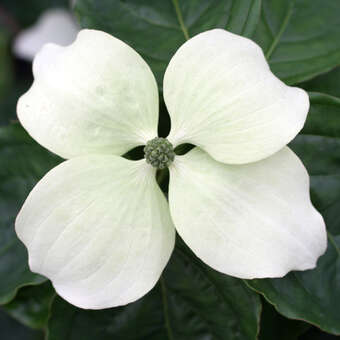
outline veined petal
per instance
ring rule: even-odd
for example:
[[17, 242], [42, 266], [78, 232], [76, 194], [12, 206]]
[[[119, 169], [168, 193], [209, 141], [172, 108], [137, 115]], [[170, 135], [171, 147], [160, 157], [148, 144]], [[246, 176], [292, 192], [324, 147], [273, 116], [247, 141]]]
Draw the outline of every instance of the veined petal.
[[32, 61], [34, 57], [45, 43], [55, 43], [64, 46], [71, 44], [75, 39], [80, 28], [69, 11], [59, 8], [61, 9], [50, 9], [45, 11], [38, 20], [35, 25], [19, 33], [14, 42], [13, 49], [14, 53], [18, 56], [29, 61]]
[[262, 161], [245, 165], [227, 165], [216, 161], [203, 151], [196, 148], [184, 156], [176, 158], [170, 170], [169, 200], [171, 213], [176, 229], [183, 239], [199, 258], [215, 269], [226, 274], [246, 279], [284, 276], [290, 270], [304, 270], [314, 268], [318, 258], [326, 250], [327, 240], [324, 222], [321, 216], [312, 205], [309, 196], [309, 177], [302, 163], [290, 149], [286, 147], [274, 155]]
[[73, 44], [67, 47], [62, 47], [52, 44], [47, 44], [38, 54], [34, 61], [33, 70], [35, 80], [30, 90], [20, 98], [17, 109], [19, 120], [32, 137], [49, 150], [65, 158], [97, 153], [120, 155], [134, 147], [143, 144], [157, 135], [158, 113], [158, 92], [156, 82], [150, 69], [141, 57], [128, 45], [104, 32], [92, 30], [82, 30]]
[[170, 216], [167, 202], [156, 182], [153, 169], [143, 161], [129, 161], [118, 156], [95, 155], [76, 158], [65, 162], [50, 171], [36, 186], [26, 200], [16, 220], [16, 232], [28, 249], [30, 269], [47, 277], [51, 280], [58, 294], [71, 303], [81, 308], [100, 309], [126, 304], [139, 298], [148, 292], [156, 283], [169, 258], [174, 246], [175, 232]]
[[249, 39], [233, 34], [221, 29], [216, 29], [199, 34], [182, 45], [171, 60], [165, 74], [164, 81], [164, 98], [171, 117], [171, 131], [168, 139], [175, 145], [182, 143], [191, 143], [198, 146], [206, 151], [215, 159], [225, 163], [234, 164], [241, 164], [256, 161], [267, 157], [279, 150], [290, 142], [303, 127], [309, 107], [309, 100], [306, 92], [298, 88], [288, 87], [272, 74], [260, 47]]

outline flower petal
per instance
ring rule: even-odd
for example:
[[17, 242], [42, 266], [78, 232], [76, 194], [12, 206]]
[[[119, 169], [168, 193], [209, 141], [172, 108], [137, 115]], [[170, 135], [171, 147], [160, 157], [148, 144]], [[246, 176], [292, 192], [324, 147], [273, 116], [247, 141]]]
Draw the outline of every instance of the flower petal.
[[171, 213], [176, 229], [183, 239], [199, 258], [218, 271], [241, 278], [281, 277], [291, 270], [304, 270], [314, 268], [318, 258], [325, 251], [327, 242], [324, 222], [321, 216], [312, 205], [309, 196], [309, 177], [302, 163], [289, 148], [285, 148], [274, 155], [262, 161], [245, 165], [227, 165], [217, 162], [200, 149], [196, 148], [184, 156], [178, 157], [170, 168], [169, 200]]
[[157, 135], [158, 113], [158, 92], [156, 82], [150, 68], [138, 54], [126, 44], [104, 32], [92, 30], [82, 30], [73, 44], [67, 47], [62, 47], [51, 44], [46, 45], [34, 60], [33, 69], [35, 80], [30, 90], [19, 100], [17, 108], [19, 119], [27, 131], [41, 144], [53, 152], [65, 158], [91, 154], [122, 154], [134, 147], [143, 144]]
[[173, 144], [190, 143], [198, 146], [206, 151], [215, 159], [225, 163], [234, 164], [241, 164], [255, 161], [265, 158], [278, 151], [296, 136], [303, 126], [309, 107], [309, 100], [306, 92], [298, 88], [288, 87], [272, 74], [266, 61], [261, 48], [249, 39], [233, 34], [221, 29], [216, 29], [199, 34], [181, 46], [170, 62], [164, 77], [164, 98], [171, 117], [171, 131], [168, 138]]
[[170, 217], [168, 205], [156, 182], [153, 169], [143, 161], [133, 162], [116, 156], [99, 155], [79, 157], [65, 162], [50, 171], [37, 185], [28, 197], [16, 220], [16, 232], [28, 249], [30, 267], [32, 271], [42, 274], [51, 280], [58, 294], [71, 303], [81, 308], [100, 309], [126, 304], [139, 298], [148, 292], [156, 283], [169, 258], [174, 246], [175, 231]]
[[51, 42], [64, 46], [71, 44], [74, 41], [79, 30], [79, 27], [70, 12], [64, 9], [57, 9], [53, 8], [45, 11], [38, 20], [35, 25], [19, 33], [14, 42], [13, 49], [15, 55], [28, 61], [32, 61], [34, 57], [42, 47], [45, 44]]

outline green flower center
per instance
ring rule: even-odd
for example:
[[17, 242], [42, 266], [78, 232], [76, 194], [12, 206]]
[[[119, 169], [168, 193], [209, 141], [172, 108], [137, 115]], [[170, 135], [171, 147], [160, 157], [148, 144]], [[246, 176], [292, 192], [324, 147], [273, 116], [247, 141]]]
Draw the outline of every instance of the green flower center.
[[146, 162], [158, 169], [163, 169], [169, 166], [173, 162], [175, 155], [172, 144], [166, 139], [161, 137], [157, 137], [147, 142], [146, 146], [144, 147], [144, 151]]

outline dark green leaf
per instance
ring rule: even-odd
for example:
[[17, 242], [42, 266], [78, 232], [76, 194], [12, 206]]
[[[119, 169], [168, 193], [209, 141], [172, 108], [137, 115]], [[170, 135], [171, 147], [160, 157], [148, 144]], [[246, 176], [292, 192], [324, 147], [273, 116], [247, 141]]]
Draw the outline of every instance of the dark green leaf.
[[340, 66], [334, 69], [313, 79], [300, 84], [298, 85], [308, 91], [327, 93], [328, 94], [340, 98]]
[[[10, 50], [11, 50], [9, 33], [5, 33], [0, 26], [0, 125], [7, 125], [12, 120], [16, 119], [16, 104], [19, 97], [22, 94], [28, 89], [32, 81], [32, 76], [31, 65], [30, 65], [27, 73], [27, 63], [15, 63], [11, 58]], [[0, 9], [0, 18], [1, 16], [1, 7]], [[13, 71], [19, 69], [19, 71]]]
[[332, 137], [336, 137], [340, 138], [340, 99], [335, 97], [317, 93], [310, 93], [309, 96], [310, 96], [311, 106], [307, 121], [302, 131], [302, 134], [309, 135], [327, 136]]
[[0, 127], [0, 231], [1, 235], [0, 242], [0, 304], [4, 304], [10, 301], [15, 295], [18, 289], [23, 286], [33, 284], [38, 284], [44, 282], [45, 278], [30, 272], [27, 265], [27, 253], [25, 247], [18, 239], [15, 233], [14, 226], [15, 217], [26, 197], [37, 181], [50, 169], [60, 162], [59, 158], [51, 154], [31, 139], [19, 124], [14, 124], [6, 127]]
[[339, 338], [339, 337], [323, 332], [319, 329], [315, 327], [312, 327], [312, 328], [300, 337], [299, 340], [338, 340]]
[[29, 76], [26, 80], [23, 76], [22, 78], [15, 79], [15, 83], [9, 87], [7, 92], [5, 96], [0, 100], [0, 125], [8, 125], [9, 123], [17, 120], [16, 111], [16, 105], [18, 100], [20, 96], [28, 90], [32, 82]]
[[256, 32], [255, 39], [263, 48], [271, 67], [272, 71], [281, 79], [290, 84], [297, 83], [311, 78], [317, 75], [328, 71], [332, 68], [340, 64], [340, 1], [328, 0], [263, 0], [261, 19]]
[[2, 307], [8, 314], [19, 321], [23, 324], [31, 328], [43, 328], [46, 326], [49, 315], [49, 311], [52, 301], [55, 296], [55, 292], [52, 286], [49, 282], [43, 284], [38, 286], [30, 286], [20, 289], [17, 295], [14, 300], [7, 304]]
[[44, 337], [41, 331], [32, 330], [22, 325], [18, 322], [9, 316], [0, 308], [0, 335], [2, 340], [43, 340]]
[[173, 0], [112, 0], [77, 0], [75, 11], [82, 27], [103, 30], [122, 40], [139, 52], [151, 67], [161, 87], [164, 73], [168, 62], [179, 47], [184, 43], [186, 39], [199, 33], [216, 27], [225, 28], [233, 32], [247, 36], [251, 36], [256, 26], [260, 12], [261, 0], [187, 0], [183, 1]]
[[176, 249], [160, 281], [154, 289], [142, 299], [123, 307], [97, 311], [92, 311], [77, 309], [59, 298], [53, 302], [48, 330], [48, 340], [73, 339], [91, 340], [95, 339], [106, 340], [112, 339], [119, 340], [161, 340], [196, 340], [211, 339], [246, 340], [255, 339], [258, 331], [259, 316], [261, 308], [259, 297], [245, 286], [241, 280], [220, 274], [209, 268], [201, 262], [184, 246], [182, 242], [178, 242]]
[[269, 304], [264, 301], [262, 303], [262, 310], [260, 328], [260, 332], [258, 340], [298, 340], [300, 335], [306, 332], [311, 326], [304, 322], [296, 320], [292, 320], [285, 318], [276, 312], [274, 308]]
[[[339, 217], [340, 201], [340, 100], [326, 95], [311, 94], [311, 109], [307, 123], [302, 134], [297, 137], [291, 146], [300, 157], [306, 166], [311, 176], [311, 187], [312, 201], [324, 217], [328, 230], [328, 248], [326, 253], [320, 258], [316, 269], [302, 272], [292, 272], [282, 279], [269, 279], [248, 281], [249, 286], [262, 293], [268, 301], [272, 303], [278, 311], [288, 318], [301, 319], [313, 324], [330, 333], [340, 334], [340, 315], [339, 311], [340, 299], [340, 221]], [[308, 232], [308, 225], [305, 230]]]

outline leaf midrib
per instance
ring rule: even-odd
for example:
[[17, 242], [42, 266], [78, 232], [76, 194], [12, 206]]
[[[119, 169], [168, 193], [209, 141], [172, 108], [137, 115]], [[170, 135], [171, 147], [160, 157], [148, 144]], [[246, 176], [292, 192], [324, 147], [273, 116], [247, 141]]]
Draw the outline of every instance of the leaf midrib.
[[293, 13], [294, 3], [294, 1], [291, 1], [289, 5], [289, 7], [286, 13], [283, 21], [278, 32], [274, 38], [268, 50], [265, 55], [267, 59], [268, 61], [276, 48], [283, 34], [287, 27], [291, 17]]
[[185, 38], [185, 40], [189, 40], [189, 34], [187, 28], [184, 23], [183, 18], [179, 5], [178, 0], [172, 0], [173, 5], [176, 13], [177, 19], [179, 23], [181, 29]]

